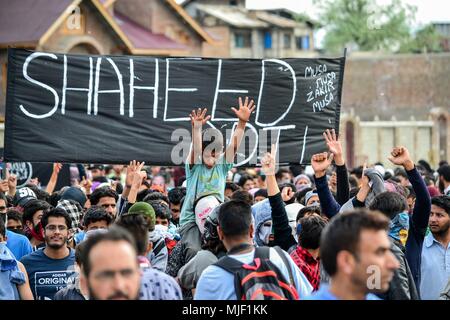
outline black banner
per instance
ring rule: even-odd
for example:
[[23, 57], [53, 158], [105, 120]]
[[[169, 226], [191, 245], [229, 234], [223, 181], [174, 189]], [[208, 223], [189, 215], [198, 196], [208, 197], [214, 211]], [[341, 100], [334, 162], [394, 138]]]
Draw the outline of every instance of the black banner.
[[189, 115], [193, 108], [206, 107], [211, 118], [206, 127], [218, 128], [228, 142], [238, 121], [230, 107], [236, 107], [239, 96], [255, 99], [256, 109], [247, 125], [245, 139], [236, 159], [236, 165], [255, 165], [271, 143], [277, 142], [279, 146], [279, 162], [283, 164], [307, 164], [311, 155], [326, 149], [322, 134], [328, 128], [338, 130], [345, 57], [333, 59], [263, 59], [164, 58], [129, 56], [100, 56], [68, 55], [10, 49], [8, 55], [8, 80], [5, 131], [5, 161], [123, 164], [134, 159], [157, 165], [181, 165], [189, 150], [191, 125]]

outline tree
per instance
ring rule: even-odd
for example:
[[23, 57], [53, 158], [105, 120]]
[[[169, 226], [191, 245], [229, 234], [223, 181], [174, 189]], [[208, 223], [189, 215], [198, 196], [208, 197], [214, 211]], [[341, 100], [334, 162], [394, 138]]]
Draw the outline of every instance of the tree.
[[409, 42], [411, 38], [410, 31], [410, 25], [415, 16], [416, 8], [409, 5], [404, 5], [398, 0], [393, 0], [389, 5], [381, 6], [377, 4], [375, 0], [315, 0], [315, 3], [319, 5], [320, 11], [320, 22], [325, 26], [327, 32], [324, 41], [324, 47], [326, 51], [333, 52], [342, 52], [344, 47], [348, 47], [352, 49], [364, 51], [385, 50], [394, 52], [399, 50], [403, 44]]
[[406, 43], [400, 48], [400, 52], [405, 53], [435, 53], [444, 51], [441, 45], [442, 36], [436, 31], [434, 26], [430, 24], [423, 27], [416, 32], [414, 38], [410, 41]]

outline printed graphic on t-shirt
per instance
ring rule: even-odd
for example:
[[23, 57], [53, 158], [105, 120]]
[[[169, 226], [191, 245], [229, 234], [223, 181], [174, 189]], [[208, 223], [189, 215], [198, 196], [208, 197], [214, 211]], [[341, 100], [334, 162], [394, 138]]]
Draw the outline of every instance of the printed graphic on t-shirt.
[[35, 272], [35, 282], [34, 286], [37, 300], [52, 300], [55, 294], [60, 290], [71, 284], [75, 281], [76, 272], [72, 271], [48, 271], [44, 272]]

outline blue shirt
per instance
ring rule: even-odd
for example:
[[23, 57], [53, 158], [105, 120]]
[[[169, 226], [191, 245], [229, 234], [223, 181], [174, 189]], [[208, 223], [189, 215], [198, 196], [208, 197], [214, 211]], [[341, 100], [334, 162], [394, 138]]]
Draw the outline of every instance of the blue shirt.
[[76, 274], [73, 269], [74, 267], [75, 257], [74, 250], [70, 249], [70, 252], [68, 256], [62, 259], [53, 259], [46, 256], [43, 249], [39, 249], [24, 257], [21, 260], [27, 271], [28, 276], [31, 289], [36, 300], [52, 300], [56, 292], [64, 288], [68, 285], [74, 283]]
[[233, 163], [224, 163], [225, 159], [223, 155], [222, 157], [215, 166], [210, 169], [203, 164], [196, 164], [191, 167], [187, 162], [185, 167], [186, 175], [186, 191], [187, 191], [180, 216], [180, 226], [192, 221], [195, 221], [195, 215], [193, 209], [193, 205], [197, 197], [202, 194], [209, 192], [213, 192], [217, 193], [221, 201], [224, 201], [224, 194], [227, 174], [233, 167]]
[[445, 249], [434, 237], [431, 233], [425, 237], [424, 244], [422, 248], [420, 294], [422, 300], [437, 300], [448, 282], [450, 277], [450, 243]]
[[[237, 300], [234, 283], [234, 275], [215, 265], [210, 265], [204, 270], [199, 279], [195, 293], [194, 300]], [[310, 294], [313, 288], [305, 276], [294, 263], [289, 255], [284, 252], [286, 257], [289, 262], [294, 280], [295, 286], [299, 295], [300, 299], [302, 299]], [[270, 261], [276, 265], [283, 274], [285, 279], [289, 279], [288, 269], [282, 259], [275, 250], [276, 249], [270, 248]], [[231, 255], [229, 256], [243, 263], [250, 264], [254, 258], [255, 250], [250, 251], [252, 252], [236, 255]]]
[[[316, 292], [304, 300], [341, 300], [334, 295], [329, 291], [329, 287], [328, 285], [324, 285], [322, 284], [317, 292]], [[366, 295], [365, 300], [382, 300], [376, 296], [376, 295], [370, 293]]]
[[27, 237], [23, 235], [7, 230], [6, 229], [7, 242], [6, 246], [7, 246], [9, 250], [13, 253], [16, 259], [19, 260], [24, 256], [29, 254], [34, 251]]

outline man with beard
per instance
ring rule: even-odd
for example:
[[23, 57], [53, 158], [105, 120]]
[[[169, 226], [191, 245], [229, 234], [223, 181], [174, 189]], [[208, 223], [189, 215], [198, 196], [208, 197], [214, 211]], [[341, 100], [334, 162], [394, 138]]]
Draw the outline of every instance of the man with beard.
[[431, 213], [429, 219], [429, 226], [431, 233], [425, 237], [422, 254], [420, 292], [422, 300], [437, 300], [450, 278], [450, 196], [438, 196], [431, 199]]
[[83, 264], [82, 272], [80, 276], [80, 284], [82, 289], [87, 291], [91, 300], [137, 300], [139, 295], [140, 283], [140, 270], [138, 261], [135, 241], [129, 232], [120, 227], [112, 226], [107, 233], [95, 234], [83, 243], [84, 247], [81, 256], [81, 260]]
[[37, 250], [21, 259], [27, 271], [34, 297], [38, 300], [53, 299], [54, 293], [72, 283], [74, 274], [73, 267], [75, 260], [74, 250], [67, 247], [68, 232], [71, 227], [71, 219], [67, 213], [61, 208], [55, 208], [50, 210], [45, 211], [41, 219], [41, 223], [44, 230], [44, 234], [45, 248]]
[[322, 234], [320, 245], [322, 262], [325, 270], [331, 278], [330, 285], [321, 285], [319, 291], [307, 299], [316, 300], [380, 300], [372, 293], [379, 293], [386, 292], [394, 275], [394, 271], [399, 267], [399, 263], [391, 250], [391, 245], [388, 237], [389, 223], [388, 217], [376, 212], [369, 212], [365, 210], [358, 210], [337, 215], [327, 226]]
[[41, 220], [44, 210], [49, 210], [50, 206], [47, 202], [40, 200], [30, 200], [24, 205], [23, 210], [23, 214], [22, 218], [24, 227], [25, 234], [28, 238], [34, 250], [36, 250], [45, 246], [44, 239], [44, 231], [41, 222]]
[[445, 195], [450, 196], [450, 165], [442, 165], [437, 171], [439, 175], [439, 188], [441, 192]]

